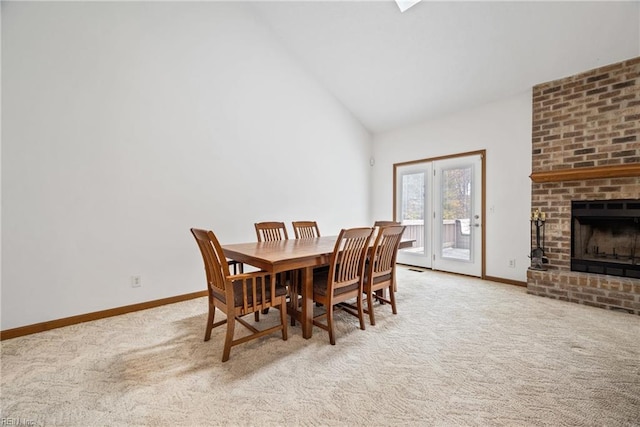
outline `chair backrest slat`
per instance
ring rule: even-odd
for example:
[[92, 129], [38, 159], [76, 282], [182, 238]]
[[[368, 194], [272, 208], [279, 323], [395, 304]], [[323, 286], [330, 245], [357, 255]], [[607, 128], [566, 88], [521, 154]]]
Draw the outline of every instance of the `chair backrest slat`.
[[296, 240], [297, 239], [306, 238], [313, 238], [320, 237], [320, 232], [317, 223], [314, 221], [293, 221], [292, 223]]
[[225, 293], [226, 285], [226, 277], [229, 276], [229, 266], [220, 244], [213, 232], [201, 229], [192, 228], [191, 231], [195, 238], [202, 255], [204, 262], [208, 285]]
[[402, 235], [404, 231], [405, 227], [396, 225], [397, 226], [389, 226], [381, 228], [377, 236], [373, 246], [373, 252], [374, 256], [369, 265], [370, 271], [374, 277], [391, 273], [395, 265], [398, 250]]
[[288, 234], [284, 222], [261, 222], [259, 223], [254, 223], [255, 227], [257, 238], [259, 242], [268, 241], [288, 240]]
[[370, 240], [373, 232], [373, 228], [353, 228], [346, 230], [342, 230], [338, 238], [332, 255], [329, 274], [329, 278], [334, 280], [329, 280], [330, 291], [342, 287], [347, 286], [360, 281], [364, 272], [364, 265]]

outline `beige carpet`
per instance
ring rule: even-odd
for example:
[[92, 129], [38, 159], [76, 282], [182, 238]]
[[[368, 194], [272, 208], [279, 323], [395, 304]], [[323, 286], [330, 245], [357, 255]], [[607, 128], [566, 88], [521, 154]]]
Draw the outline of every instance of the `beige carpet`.
[[[199, 299], [1, 342], [2, 361], [1, 404], [3, 425], [72, 426], [347, 425], [385, 426], [414, 425], [441, 426], [640, 426], [640, 317], [528, 295], [523, 288], [428, 271], [422, 273], [399, 268], [398, 316], [391, 315], [388, 307], [378, 307], [378, 324], [363, 331], [357, 329], [357, 319], [343, 314], [338, 317], [337, 346], [329, 346], [327, 333], [315, 327], [313, 339], [303, 340], [299, 326], [291, 329], [288, 342], [275, 335], [233, 348], [229, 362], [221, 363], [223, 328], [215, 329], [210, 343], [203, 342], [207, 300]], [[273, 309], [266, 318], [278, 316]]]

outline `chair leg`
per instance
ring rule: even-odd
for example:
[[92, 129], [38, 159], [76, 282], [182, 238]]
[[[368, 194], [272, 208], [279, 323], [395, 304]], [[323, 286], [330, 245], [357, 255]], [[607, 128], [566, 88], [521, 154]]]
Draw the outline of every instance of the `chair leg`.
[[289, 297], [290, 299], [291, 309], [292, 309], [290, 314], [291, 320], [291, 326], [295, 326], [296, 322], [294, 314], [298, 312], [298, 298], [297, 281], [297, 277], [292, 283], [290, 287]]
[[259, 322], [260, 314], [260, 313], [261, 312], [258, 311], [254, 312], [254, 320], [257, 322]]
[[368, 293], [367, 291], [367, 303], [370, 323], [372, 326], [375, 325], [375, 319], [373, 303], [374, 303], [373, 292], [369, 291]]
[[224, 347], [223, 351], [222, 362], [226, 362], [229, 358], [232, 344], [233, 340], [235, 325], [235, 319], [230, 312], [227, 316], [227, 329], [225, 339]]
[[331, 345], [335, 345], [335, 336], [333, 318], [333, 304], [328, 304], [327, 307], [327, 321], [329, 336], [330, 343]]
[[389, 289], [391, 305], [392, 305], [392, 310], [393, 314], [397, 314], [396, 305], [395, 295], [395, 291], [392, 286]]
[[292, 327], [296, 325], [296, 315], [297, 317], [299, 311], [298, 308], [298, 300], [297, 293], [296, 295], [291, 297], [291, 306], [292, 310], [290, 314], [290, 323]]
[[362, 294], [360, 294], [357, 298], [357, 304], [358, 316], [360, 324], [360, 328], [361, 330], [365, 330], [364, 314], [363, 309], [363, 301]]
[[287, 331], [287, 305], [286, 298], [283, 298], [280, 307], [281, 318], [282, 330], [282, 334], [283, 340], [287, 340], [288, 336]]
[[213, 304], [209, 304], [209, 309], [208, 316], [205, 333], [205, 337], [204, 340], [205, 342], [210, 340], [214, 322], [215, 311], [215, 307]]

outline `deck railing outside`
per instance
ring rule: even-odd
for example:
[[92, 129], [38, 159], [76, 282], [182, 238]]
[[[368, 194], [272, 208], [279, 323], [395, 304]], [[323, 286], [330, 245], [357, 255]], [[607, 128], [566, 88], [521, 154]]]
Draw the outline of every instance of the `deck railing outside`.
[[[461, 219], [459, 220], [443, 220], [442, 230], [443, 242], [443, 248], [469, 249], [470, 245], [470, 238], [469, 219]], [[409, 251], [424, 247], [424, 220], [406, 220], [401, 222], [406, 228], [402, 238], [412, 239], [415, 240], [413, 247], [407, 249]]]

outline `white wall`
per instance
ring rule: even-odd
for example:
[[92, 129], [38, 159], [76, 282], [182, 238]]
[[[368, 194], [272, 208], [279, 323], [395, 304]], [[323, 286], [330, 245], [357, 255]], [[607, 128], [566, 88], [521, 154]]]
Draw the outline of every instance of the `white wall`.
[[[242, 4], [214, 2], [180, 3], [2, 2], [2, 211], [2, 330], [205, 289], [203, 263], [188, 228], [195, 226], [213, 229], [223, 243], [255, 240], [253, 222], [267, 220], [317, 219], [324, 234], [369, 222], [371, 136], [341, 105], [304, 72]], [[130, 287], [131, 275], [142, 275], [142, 288]]]
[[[519, 281], [526, 281], [526, 270], [529, 264], [529, 214], [531, 195], [531, 182], [529, 178], [531, 171], [531, 91], [512, 97], [512, 98], [401, 129], [374, 136], [374, 150], [375, 164], [372, 181], [372, 218], [381, 219], [393, 217], [393, 164], [403, 162], [484, 149], [487, 151], [486, 166], [486, 217], [483, 223], [486, 228], [486, 275]], [[508, 260], [516, 258], [516, 268], [508, 268]]]

